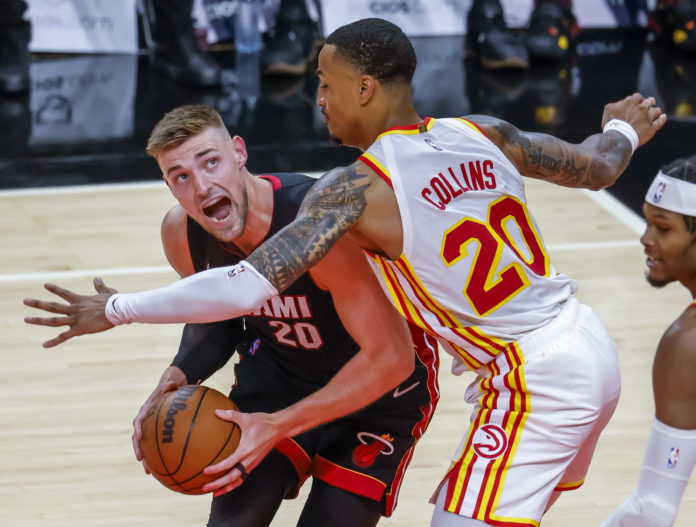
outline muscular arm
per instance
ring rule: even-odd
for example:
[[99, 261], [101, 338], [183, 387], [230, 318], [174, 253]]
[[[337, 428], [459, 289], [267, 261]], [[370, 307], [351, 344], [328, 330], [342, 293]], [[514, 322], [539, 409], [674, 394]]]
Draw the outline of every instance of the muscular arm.
[[629, 141], [618, 133], [598, 134], [590, 136], [578, 145], [571, 144], [548, 134], [528, 132], [520, 130], [508, 122], [493, 117], [476, 115], [467, 118], [477, 123], [512, 162], [523, 176], [545, 180], [563, 186], [597, 190], [613, 184], [629, 163], [632, 152]]
[[[521, 131], [508, 122], [488, 116], [476, 115], [468, 118], [478, 124], [518, 169], [522, 175], [545, 180], [564, 186], [597, 190], [613, 184], [628, 165], [632, 152], [632, 146], [628, 138], [616, 131], [591, 135], [578, 145], [571, 144], [550, 135]], [[613, 119], [619, 119], [629, 124], [638, 137], [638, 145], [646, 144], [666, 122], [666, 117], [660, 108], [655, 107], [655, 99], [636, 93], [622, 100], [605, 105], [600, 128]]]
[[359, 220], [367, 206], [366, 193], [371, 184], [370, 175], [364, 172], [364, 167], [356, 162], [352, 166], [335, 168], [323, 175], [311, 189], [304, 199], [301, 207], [295, 220], [255, 250], [247, 259], [278, 291], [282, 291], [323, 258], [342, 235]]

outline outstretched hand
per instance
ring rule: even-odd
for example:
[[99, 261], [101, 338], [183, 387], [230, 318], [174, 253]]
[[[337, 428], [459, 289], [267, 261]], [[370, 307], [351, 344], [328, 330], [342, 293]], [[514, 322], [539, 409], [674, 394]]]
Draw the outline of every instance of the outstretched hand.
[[23, 300], [24, 305], [60, 315], [53, 317], [38, 317], [28, 316], [23, 319], [29, 324], [53, 327], [69, 326], [68, 330], [61, 333], [56, 337], [43, 343], [43, 347], [48, 348], [53, 347], [73, 337], [86, 334], [102, 332], [114, 327], [105, 316], [105, 305], [109, 298], [118, 291], [106, 286], [101, 278], [95, 278], [93, 283], [98, 295], [80, 295], [51, 283], [44, 284], [45, 289], [65, 300], [67, 304], [56, 302], [52, 302], [29, 298]]
[[610, 103], [605, 106], [601, 124], [602, 128], [612, 119], [619, 119], [629, 123], [635, 130], [639, 138], [639, 146], [644, 144], [649, 141], [662, 126], [666, 123], [667, 117], [661, 108], [655, 106], [656, 102], [654, 97], [644, 97], [639, 93], [635, 93], [619, 101]]
[[[285, 437], [274, 415], [267, 413], [245, 413], [232, 410], [216, 410], [216, 415], [220, 418], [237, 424], [241, 429], [241, 440], [234, 453], [222, 461], [204, 469], [204, 473], [210, 475], [220, 474], [220, 478], [207, 484], [202, 488], [206, 492], [213, 491], [215, 497], [227, 493], [242, 484], [246, 474], [252, 471], [273, 448], [279, 441]], [[235, 467], [240, 463], [244, 467], [245, 474]]]

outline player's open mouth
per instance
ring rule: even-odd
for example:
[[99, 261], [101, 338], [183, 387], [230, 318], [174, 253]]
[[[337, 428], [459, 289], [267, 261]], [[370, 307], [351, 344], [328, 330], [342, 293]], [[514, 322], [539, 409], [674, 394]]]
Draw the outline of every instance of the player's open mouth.
[[648, 256], [646, 259], [646, 266], [650, 268], [652, 268], [660, 264], [661, 260]]
[[232, 212], [232, 204], [230, 199], [226, 197], [220, 197], [203, 208], [203, 212], [207, 217], [215, 222], [222, 222], [228, 219]]

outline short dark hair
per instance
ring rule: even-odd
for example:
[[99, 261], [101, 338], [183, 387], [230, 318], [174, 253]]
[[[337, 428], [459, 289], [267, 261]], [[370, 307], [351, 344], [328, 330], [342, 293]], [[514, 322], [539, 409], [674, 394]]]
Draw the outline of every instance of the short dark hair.
[[416, 54], [410, 41], [399, 27], [385, 20], [377, 18], [367, 18], [343, 26], [335, 30], [326, 40], [326, 44], [333, 45], [341, 57], [350, 64], [356, 67], [364, 74], [373, 76], [382, 83], [398, 82], [411, 83], [417, 64]]
[[[691, 183], [696, 184], [696, 155], [695, 155], [687, 159], [678, 159], [662, 167], [661, 170], [665, 175]], [[692, 233], [696, 232], [696, 217], [693, 216], [683, 215], [687, 230]]]

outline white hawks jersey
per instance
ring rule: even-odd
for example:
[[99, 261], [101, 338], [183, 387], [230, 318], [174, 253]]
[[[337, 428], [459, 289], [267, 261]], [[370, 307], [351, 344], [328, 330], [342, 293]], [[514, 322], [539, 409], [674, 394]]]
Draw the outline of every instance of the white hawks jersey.
[[549, 323], [577, 288], [572, 279], [554, 270], [535, 222], [527, 209], [522, 176], [496, 145], [472, 122], [459, 118], [427, 119], [419, 125], [388, 129], [359, 159], [376, 171], [394, 189], [401, 217], [403, 230], [403, 253], [396, 262], [368, 252], [368, 260], [395, 306], [405, 318], [439, 338], [447, 351], [460, 361], [453, 368], [455, 372], [465, 369], [476, 370], [513, 345], [525, 335]]

